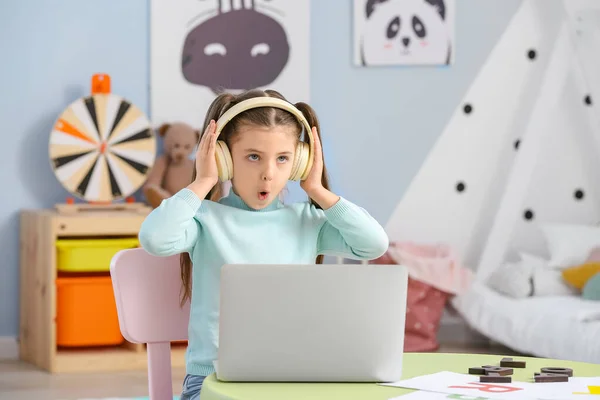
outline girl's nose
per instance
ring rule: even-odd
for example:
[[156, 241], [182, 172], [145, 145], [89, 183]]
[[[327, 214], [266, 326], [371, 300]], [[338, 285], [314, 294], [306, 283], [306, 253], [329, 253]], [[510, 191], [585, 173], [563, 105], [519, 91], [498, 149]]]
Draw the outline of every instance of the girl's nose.
[[262, 174], [262, 175], [261, 179], [267, 181], [271, 181], [273, 178], [275, 167], [272, 163], [268, 163]]

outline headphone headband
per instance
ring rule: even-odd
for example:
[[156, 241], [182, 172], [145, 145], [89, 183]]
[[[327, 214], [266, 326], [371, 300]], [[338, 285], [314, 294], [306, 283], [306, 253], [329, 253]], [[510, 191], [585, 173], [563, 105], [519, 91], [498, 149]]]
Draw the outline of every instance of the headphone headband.
[[255, 97], [239, 102], [230, 108], [220, 117], [216, 123], [216, 135], [219, 136], [224, 126], [236, 116], [242, 112], [250, 109], [264, 107], [273, 107], [285, 110], [291, 113], [301, 122], [305, 129], [309, 138], [309, 156], [308, 165], [312, 166], [314, 155], [314, 139], [312, 133], [312, 128], [301, 111], [289, 102], [277, 98], [264, 96], [262, 97]]

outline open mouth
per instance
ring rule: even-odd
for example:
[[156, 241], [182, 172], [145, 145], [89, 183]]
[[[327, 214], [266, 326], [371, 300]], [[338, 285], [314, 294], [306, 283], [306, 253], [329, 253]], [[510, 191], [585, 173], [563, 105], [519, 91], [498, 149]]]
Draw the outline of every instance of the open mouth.
[[262, 200], [260, 201], [267, 199], [269, 195], [269, 192], [267, 191], [260, 191], [258, 194], [259, 200]]

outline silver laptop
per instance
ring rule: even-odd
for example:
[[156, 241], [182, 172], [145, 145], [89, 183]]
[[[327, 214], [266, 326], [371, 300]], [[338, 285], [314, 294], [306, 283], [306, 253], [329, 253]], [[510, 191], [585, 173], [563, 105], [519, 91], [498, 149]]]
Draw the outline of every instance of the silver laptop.
[[408, 275], [405, 267], [397, 265], [356, 265], [352, 264], [314, 265], [238, 265], [224, 265], [221, 273], [220, 296], [220, 319], [218, 359], [215, 363], [217, 379], [224, 381], [305, 382], [390, 382], [400, 380], [402, 373], [404, 336]]

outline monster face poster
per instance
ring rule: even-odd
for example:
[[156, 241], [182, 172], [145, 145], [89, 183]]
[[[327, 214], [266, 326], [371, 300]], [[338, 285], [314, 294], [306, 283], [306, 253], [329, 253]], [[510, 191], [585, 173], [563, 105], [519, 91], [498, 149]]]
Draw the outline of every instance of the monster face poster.
[[354, 0], [354, 64], [360, 66], [448, 65], [453, 63], [455, 50], [454, 39], [455, 0]]
[[309, 1], [269, 0], [151, 0], [151, 38], [150, 47], [151, 69], [151, 117], [154, 125], [175, 121], [184, 122], [196, 127], [201, 127], [207, 109], [218, 93], [224, 91], [236, 93], [249, 89], [274, 89], [280, 92], [292, 102], [309, 101], [309, 40]]

